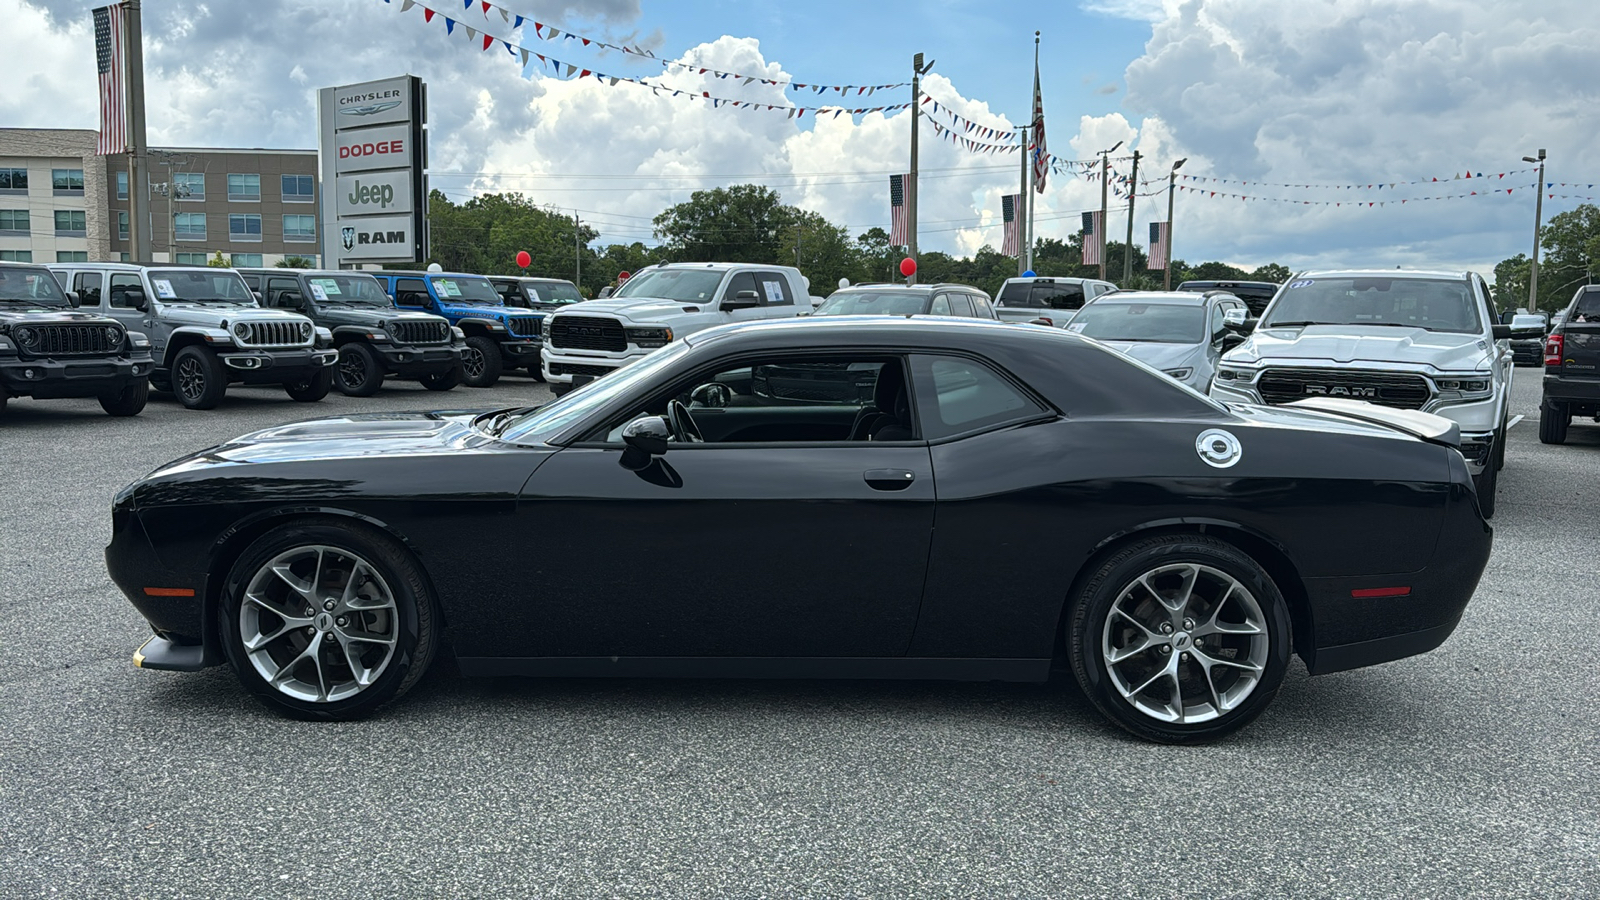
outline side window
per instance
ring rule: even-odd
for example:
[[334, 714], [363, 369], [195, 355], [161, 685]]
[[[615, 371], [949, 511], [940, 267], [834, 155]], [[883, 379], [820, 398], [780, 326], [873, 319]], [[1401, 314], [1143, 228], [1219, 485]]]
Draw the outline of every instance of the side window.
[[266, 280], [266, 289], [264, 293], [265, 305], [269, 307], [289, 307], [293, 304], [288, 302], [291, 296], [298, 296], [300, 292], [300, 286], [297, 279], [292, 277], [274, 277]]
[[261, 276], [251, 273], [241, 273], [241, 276], [252, 291], [259, 292], [262, 290], [261, 285]]
[[103, 277], [100, 273], [80, 272], [75, 276], [73, 289], [79, 293], [82, 305], [86, 307], [99, 306], [101, 301]]
[[1082, 286], [1074, 284], [1041, 283], [1034, 283], [1033, 290], [1034, 306], [1065, 310], [1075, 310], [1081, 308], [1085, 302], [1085, 294]]
[[1223, 303], [1217, 303], [1213, 307], [1210, 319], [1210, 326], [1209, 335], [1211, 339], [1216, 339], [1220, 337], [1225, 328], [1225, 316], [1228, 305]]
[[787, 279], [781, 273], [764, 272], [756, 274], [755, 279], [758, 284], [763, 306], [790, 306], [794, 304], [795, 298], [789, 290]]
[[980, 295], [969, 295], [974, 311], [975, 317], [985, 319], [994, 319], [996, 315], [989, 299]]
[[949, 301], [953, 315], [961, 317], [973, 317], [973, 312], [971, 302], [967, 295], [963, 293], [953, 293], [949, 295]]
[[952, 309], [950, 301], [950, 295], [946, 294], [938, 294], [932, 301], [930, 305], [929, 314], [945, 316], [952, 315]]
[[395, 286], [395, 297], [397, 304], [402, 306], [423, 307], [427, 306], [429, 301], [428, 290], [426, 284], [422, 279], [408, 278], [396, 279]]
[[920, 355], [912, 358], [917, 401], [924, 437], [931, 440], [1031, 419], [1044, 415], [1047, 411], [988, 365], [970, 358]]
[[133, 304], [126, 299], [126, 291], [130, 288], [143, 290], [139, 275], [125, 274], [116, 274], [111, 276], [109, 284], [109, 305], [113, 308], [133, 308]]
[[748, 272], [744, 272], [733, 275], [728, 281], [723, 295], [725, 299], [732, 300], [738, 297], [739, 293], [748, 291], [757, 293], [758, 298], [761, 296], [756, 283], [755, 274]]

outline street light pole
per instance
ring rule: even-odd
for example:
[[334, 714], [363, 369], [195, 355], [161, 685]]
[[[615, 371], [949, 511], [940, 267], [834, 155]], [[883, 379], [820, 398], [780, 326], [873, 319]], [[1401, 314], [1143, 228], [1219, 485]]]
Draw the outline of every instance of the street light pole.
[[1176, 172], [1186, 163], [1186, 158], [1182, 158], [1174, 162], [1169, 173], [1169, 195], [1166, 242], [1166, 261], [1163, 282], [1163, 290], [1171, 290], [1173, 256], [1173, 220]]
[[[908, 257], [916, 259], [918, 251], [918, 192], [919, 122], [921, 114], [920, 77], [930, 71], [934, 61], [924, 62], [924, 56], [921, 52], [914, 54], [913, 61], [909, 175], [906, 186], [904, 202], [906, 207]], [[916, 276], [914, 272], [908, 279], [908, 284], [914, 284]]]
[[1533, 254], [1530, 269], [1530, 279], [1528, 308], [1529, 312], [1537, 311], [1537, 286], [1542, 220], [1542, 200], [1544, 188], [1546, 149], [1540, 148], [1537, 153], [1537, 157], [1523, 157], [1524, 162], [1538, 163], [1538, 182], [1536, 186], [1536, 212]]
[[1124, 257], [1124, 271], [1121, 287], [1126, 290], [1131, 281], [1135, 199], [1137, 195], [1138, 179], [1138, 167], [1141, 156], [1140, 152], [1136, 150], [1133, 154], [1132, 170], [1129, 187], [1127, 234]]
[[1095, 237], [1101, 244], [1099, 256], [1098, 278], [1103, 281], [1106, 277], [1106, 258], [1109, 247], [1105, 239], [1107, 224], [1108, 183], [1109, 171], [1108, 156], [1122, 145], [1123, 141], [1118, 141], [1113, 147], [1099, 152], [1102, 158], [1101, 180], [1102, 184], [1102, 200], [1100, 212], [1099, 232]]

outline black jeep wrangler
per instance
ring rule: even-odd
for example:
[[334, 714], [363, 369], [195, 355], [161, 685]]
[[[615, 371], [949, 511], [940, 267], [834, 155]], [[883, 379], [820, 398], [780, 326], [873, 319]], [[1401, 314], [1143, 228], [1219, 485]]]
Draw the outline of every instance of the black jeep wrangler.
[[447, 391], [462, 381], [463, 335], [441, 316], [397, 309], [383, 286], [369, 274], [349, 270], [335, 271], [245, 268], [238, 270], [266, 307], [294, 311], [311, 318], [314, 323], [331, 331], [339, 354], [333, 382], [340, 391], [351, 396], [369, 396], [378, 392], [387, 376], [418, 380], [430, 390]]
[[1578, 289], [1564, 315], [1556, 314], [1560, 320], [1545, 338], [1543, 392], [1540, 414], [1539, 436], [1542, 443], [1561, 445], [1566, 439], [1570, 422], [1574, 416], [1591, 417], [1600, 423], [1600, 285], [1587, 285]]
[[114, 319], [77, 311], [78, 296], [64, 292], [49, 270], [41, 266], [0, 262], [0, 412], [11, 396], [50, 399], [96, 397], [107, 414], [120, 417], [137, 415], [146, 405], [153, 362], [149, 342], [143, 334], [128, 332]]

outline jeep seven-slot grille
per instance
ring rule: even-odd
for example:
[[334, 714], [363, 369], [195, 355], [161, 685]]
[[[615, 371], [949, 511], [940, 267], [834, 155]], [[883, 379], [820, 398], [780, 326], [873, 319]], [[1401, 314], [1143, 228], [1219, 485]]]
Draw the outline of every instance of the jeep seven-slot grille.
[[271, 322], [249, 322], [249, 335], [242, 342], [252, 346], [297, 345], [305, 343], [306, 339], [302, 337], [300, 322], [288, 321], [282, 322], [275, 321]]
[[627, 340], [621, 323], [613, 319], [567, 315], [555, 317], [552, 323], [550, 342], [552, 346], [574, 349], [608, 351], [617, 352], [627, 350]]
[[393, 323], [392, 335], [397, 343], [412, 345], [421, 344], [443, 343], [450, 339], [449, 324], [442, 321], [399, 321]]
[[1420, 409], [1430, 400], [1431, 394], [1428, 382], [1419, 375], [1332, 369], [1269, 368], [1258, 378], [1258, 387], [1263, 400], [1270, 404], [1280, 404], [1313, 397], [1330, 396], [1369, 401], [1381, 405], [1405, 409]]
[[512, 316], [507, 318], [509, 332], [515, 336], [527, 338], [536, 337], [540, 334], [541, 324], [540, 317], [530, 316]]
[[119, 346], [111, 342], [107, 333], [108, 327], [104, 325], [31, 325], [26, 326], [33, 334], [33, 340], [20, 342], [25, 353], [34, 356], [73, 356], [114, 354], [119, 350]]

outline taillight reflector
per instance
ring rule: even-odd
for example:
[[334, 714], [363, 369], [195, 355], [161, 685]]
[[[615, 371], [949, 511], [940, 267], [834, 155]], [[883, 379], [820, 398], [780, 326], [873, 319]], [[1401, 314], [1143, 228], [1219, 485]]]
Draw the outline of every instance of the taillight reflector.
[[1547, 336], [1544, 349], [1544, 365], [1549, 366], [1561, 366], [1564, 349], [1564, 334], [1556, 333]]
[[1411, 592], [1411, 588], [1407, 585], [1397, 587], [1372, 588], [1364, 589], [1353, 589], [1350, 595], [1354, 598], [1374, 598], [1408, 596]]
[[144, 587], [143, 591], [147, 596], [162, 597], [193, 597], [196, 593], [194, 589], [190, 588], [174, 588]]

